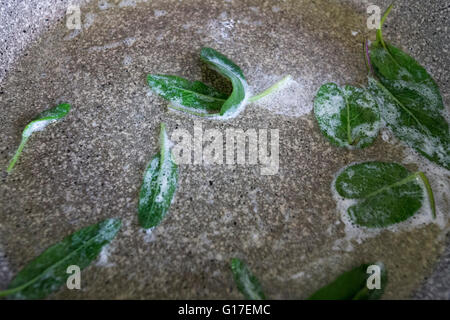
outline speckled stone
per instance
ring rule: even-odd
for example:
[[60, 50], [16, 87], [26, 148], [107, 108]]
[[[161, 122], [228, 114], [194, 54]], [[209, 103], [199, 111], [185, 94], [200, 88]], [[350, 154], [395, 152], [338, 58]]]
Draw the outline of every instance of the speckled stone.
[[74, 0], [48, 0], [32, 1], [10, 0], [0, 0], [0, 39], [1, 43], [0, 50], [0, 81], [4, 78], [7, 72], [18, 58], [24, 54], [25, 49], [43, 33], [53, 28], [57, 22], [64, 21], [64, 14], [67, 10], [68, 4], [81, 4], [86, 1]]
[[[1, 177], [0, 196], [0, 289], [4, 289], [15, 273], [46, 248], [77, 229], [109, 217], [121, 217], [124, 226], [110, 247], [108, 263], [95, 262], [82, 273], [82, 291], [60, 290], [48, 298], [95, 299], [197, 298], [238, 299], [242, 297], [236, 289], [229, 270], [229, 259], [236, 256], [246, 260], [263, 285], [267, 296], [276, 299], [302, 299], [346, 269], [366, 261], [385, 261], [391, 279], [384, 298], [449, 298], [450, 287], [449, 250], [435, 267], [444, 247], [448, 226], [443, 231], [433, 224], [398, 233], [386, 231], [353, 246], [352, 252], [334, 246], [345, 233], [329, 189], [335, 172], [351, 162], [368, 160], [403, 161], [405, 150], [399, 143], [387, 143], [380, 137], [372, 147], [362, 150], [350, 151], [332, 147], [320, 133], [311, 112], [312, 98], [320, 85], [328, 81], [364, 85], [366, 73], [361, 47], [362, 39], [374, 34], [365, 29], [365, 1], [195, 1], [109, 1], [111, 6], [104, 6], [105, 1], [92, 1], [82, 7], [83, 31], [77, 32], [66, 29], [63, 15], [68, 1], [1, 1], [2, 46], [0, 80], [1, 128], [0, 167], [5, 168], [19, 143], [21, 130], [39, 112], [65, 100], [74, 107], [66, 119], [33, 136], [11, 175]], [[201, 46], [214, 47], [230, 57], [241, 67], [256, 92], [263, 77], [274, 81], [289, 73], [302, 87], [302, 117], [284, 113], [282, 101], [273, 101], [275, 108], [266, 109], [256, 104], [250, 105], [236, 118], [226, 122], [202, 121], [203, 129], [213, 128], [224, 132], [228, 128], [280, 129], [280, 170], [276, 176], [261, 176], [259, 166], [181, 165], [178, 191], [167, 218], [149, 235], [138, 226], [136, 210], [142, 175], [147, 163], [157, 151], [159, 123], [165, 121], [169, 134], [179, 127], [193, 132], [194, 118], [167, 111], [167, 103], [149, 90], [144, 79], [147, 73], [168, 73], [207, 81], [227, 90], [230, 86], [198, 61]], [[448, 8], [445, 0], [431, 3], [399, 1], [386, 25], [385, 36], [410, 53], [429, 70], [441, 88], [445, 105], [450, 106]], [[372, 1], [385, 8], [389, 1]]]

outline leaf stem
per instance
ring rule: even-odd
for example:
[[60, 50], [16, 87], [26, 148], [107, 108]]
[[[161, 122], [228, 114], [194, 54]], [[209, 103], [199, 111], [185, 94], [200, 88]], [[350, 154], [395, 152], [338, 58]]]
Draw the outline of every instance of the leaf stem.
[[354, 142], [351, 135], [351, 131], [350, 116], [350, 107], [349, 105], [346, 97], [344, 93], [343, 95], [346, 106], [347, 118], [347, 139], [350, 146], [353, 145]]
[[162, 164], [164, 157], [165, 159], [166, 143], [166, 138], [165, 123], [161, 123], [160, 128], [160, 137], [159, 135], [160, 142], [159, 140], [160, 148], [160, 160], [161, 164]]
[[380, 43], [381, 41], [382, 47], [383, 47], [394, 62], [396, 64], [399, 66], [400, 66], [400, 64], [394, 57], [389, 50], [385, 42], [384, 41], [382, 33], [382, 26], [387, 18], [394, 5], [396, 0], [394, 0], [390, 6], [388, 8], [384, 14], [380, 23], [380, 27], [379, 28], [377, 31], [377, 39]]
[[363, 44], [365, 60], [366, 65], [369, 75], [374, 76], [374, 72], [370, 57], [369, 46], [369, 41], [367, 38]]
[[369, 294], [369, 288], [368, 290], [367, 286], [365, 286], [355, 294], [353, 298], [352, 296], [352, 300], [358, 300], [365, 299], [363, 298]]
[[293, 78], [289, 75], [288, 75], [273, 85], [262, 92], [254, 96], [253, 96], [248, 100], [250, 103], [255, 102], [272, 93], [278, 90], [289, 81]]
[[416, 175], [418, 177], [421, 179], [424, 185], [427, 192], [433, 217], [435, 220], [436, 216], [436, 209], [434, 195], [431, 187], [429, 183], [429, 181], [423, 172], [417, 172]]
[[387, 50], [385, 43], [383, 39], [382, 31], [382, 27], [389, 14], [393, 7], [395, 3], [395, 0], [394, 0], [388, 8], [381, 19], [379, 28], [377, 31], [377, 40], [378, 40], [382, 43], [383, 47]]
[[12, 170], [14, 168], [15, 164], [17, 161], [23, 150], [24, 146], [25, 146], [28, 139], [29, 138], [22, 138], [22, 140], [16, 152], [9, 165], [7, 169], [7, 173], [9, 174]]
[[0, 291], [0, 297], [5, 297], [16, 293], [21, 291], [21, 290], [25, 288], [30, 284], [28, 283], [27, 283], [23, 285], [15, 288], [2, 291]]

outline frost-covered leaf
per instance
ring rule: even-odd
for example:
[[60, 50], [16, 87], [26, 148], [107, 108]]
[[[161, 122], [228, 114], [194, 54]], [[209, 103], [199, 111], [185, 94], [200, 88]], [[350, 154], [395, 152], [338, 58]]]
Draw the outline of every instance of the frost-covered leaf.
[[26, 126], [22, 133], [22, 138], [21, 143], [10, 163], [7, 169], [7, 173], [11, 172], [22, 151], [31, 135], [35, 132], [41, 131], [45, 129], [48, 125], [61, 119], [65, 117], [70, 110], [71, 106], [67, 103], [63, 103], [51, 109], [45, 111], [40, 114], [32, 121]]
[[260, 284], [258, 280], [249, 269], [247, 265], [244, 262], [237, 258], [233, 258], [231, 261], [231, 268], [235, 282], [239, 290], [247, 299], [252, 300], [264, 300], [265, 296], [263, 292]]
[[354, 199], [355, 204], [349, 207], [348, 213], [355, 224], [371, 228], [377, 228], [384, 227], [401, 222], [411, 217], [422, 207], [424, 199], [424, 191], [419, 181], [423, 181], [433, 213], [435, 216], [435, 206], [433, 194], [428, 181], [424, 174], [420, 172], [412, 173], [402, 166], [395, 163], [373, 162], [364, 162], [366, 163], [355, 164], [346, 168], [337, 176], [334, 187], [338, 194], [345, 199]]
[[116, 235], [121, 225], [120, 219], [108, 219], [100, 223], [86, 227], [78, 231], [67, 237], [60, 242], [48, 248], [40, 255], [22, 269], [12, 281], [6, 291], [0, 291], [0, 297], [5, 296], [9, 296], [14, 299], [41, 299], [60, 288], [65, 283], [70, 275], [67, 272], [67, 268], [72, 265], [76, 265], [82, 270], [95, 260], [101, 251], [103, 246], [109, 243]]
[[241, 69], [227, 57], [212, 48], [203, 48], [201, 51], [201, 59], [209, 65], [214, 70], [218, 72], [222, 75], [228, 78], [231, 82], [233, 89], [231, 94], [222, 106], [220, 110], [220, 116], [231, 115], [239, 111], [239, 110], [244, 104], [248, 94], [248, 85]]
[[[370, 47], [370, 65], [377, 79], [369, 77], [369, 90], [377, 100], [382, 118], [397, 137], [411, 147], [430, 160], [450, 170], [450, 139], [448, 123], [442, 114], [444, 107], [439, 88], [433, 79], [422, 66], [406, 53], [384, 41], [380, 29], [377, 34], [377, 40]], [[382, 25], [390, 11], [390, 7], [383, 18]]]
[[[387, 281], [387, 273], [383, 264], [379, 263], [377, 264], [364, 264], [342, 274], [332, 282], [319, 290], [309, 297], [310, 300], [375, 300], [380, 298], [384, 291]], [[368, 289], [367, 284], [367, 280], [370, 275], [367, 271], [370, 265], [378, 265], [380, 268], [380, 289]]]
[[375, 101], [369, 93], [364, 89], [347, 85], [341, 89], [335, 83], [329, 83], [322, 86], [317, 93], [314, 103], [314, 112], [321, 131], [332, 143], [340, 147], [355, 148], [353, 147], [363, 148], [373, 143], [378, 134], [380, 126], [378, 107]]
[[169, 108], [204, 117], [226, 117], [236, 115], [244, 105], [247, 99], [248, 93], [248, 86], [244, 76], [240, 68], [228, 58], [212, 48], [203, 48], [201, 51], [201, 59], [208, 64], [208, 66], [230, 80], [233, 88], [231, 95], [226, 95], [198, 81], [193, 82], [176, 76], [154, 75], [149, 75], [147, 79], [150, 87], [158, 94], [172, 103]]
[[170, 109], [181, 111], [201, 117], [216, 118], [221, 118], [226, 119], [237, 115], [246, 103], [252, 103], [282, 88], [285, 83], [289, 82], [291, 77], [287, 76], [257, 95], [250, 97], [249, 88], [246, 80], [241, 69], [235, 63], [225, 56], [212, 48], [203, 48], [201, 51], [201, 59], [211, 68], [230, 80], [233, 90], [229, 96], [221, 92], [198, 81], [190, 81], [177, 76], [152, 74], [147, 77], [149, 86], [159, 95], [171, 102], [169, 106]]
[[199, 81], [190, 81], [177, 76], [167, 75], [148, 75], [147, 79], [150, 87], [159, 95], [168, 100], [175, 106], [183, 106], [206, 111], [219, 111], [228, 97], [227, 95], [220, 92], [213, 88], [206, 85]]
[[160, 141], [160, 151], [150, 162], [144, 175], [144, 180], [140, 191], [138, 215], [140, 225], [146, 229], [152, 228], [160, 223], [166, 214], [170, 206], [177, 187], [178, 172], [178, 168], [173, 159], [170, 149], [170, 142], [168, 139], [164, 124], [161, 124]]

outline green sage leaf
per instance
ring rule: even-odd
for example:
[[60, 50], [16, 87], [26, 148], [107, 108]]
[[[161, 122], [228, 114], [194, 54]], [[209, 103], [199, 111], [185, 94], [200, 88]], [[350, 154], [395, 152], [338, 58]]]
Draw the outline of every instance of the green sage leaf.
[[322, 86], [317, 93], [314, 103], [314, 112], [321, 131], [333, 144], [340, 147], [355, 148], [363, 148], [373, 143], [378, 134], [380, 126], [378, 106], [367, 90], [347, 85], [341, 89], [335, 83], [329, 83]]
[[[425, 157], [434, 162], [450, 170], [450, 138], [448, 124], [442, 114], [444, 107], [442, 97], [438, 85], [422, 66], [411, 57], [399, 49], [387, 43], [383, 39], [381, 29], [378, 30], [376, 42], [371, 45], [369, 54], [371, 67], [376, 78], [369, 77], [369, 90], [377, 100], [382, 118], [397, 137]], [[391, 5], [383, 18], [385, 20], [392, 7]]]
[[231, 81], [233, 89], [231, 94], [221, 107], [220, 112], [220, 116], [231, 115], [239, 111], [239, 110], [244, 104], [248, 94], [248, 85], [241, 69], [227, 57], [212, 48], [203, 48], [201, 51], [201, 59], [208, 64], [211, 68], [227, 78]]
[[176, 106], [183, 106], [206, 111], [219, 111], [226, 100], [228, 96], [205, 84], [199, 81], [190, 81], [177, 76], [167, 75], [148, 75], [148, 84], [157, 94], [166, 99]]
[[5, 296], [9, 296], [14, 299], [42, 299], [51, 293], [57, 290], [66, 282], [68, 277], [67, 268], [72, 265], [78, 266], [81, 270], [88, 266], [99, 254], [103, 246], [109, 243], [116, 235], [121, 225], [120, 219], [108, 219], [97, 224], [86, 227], [74, 233], [46, 250], [21, 270], [12, 281], [6, 291], [0, 291], [0, 297]]
[[247, 265], [244, 262], [237, 258], [233, 258], [231, 261], [231, 268], [235, 282], [237, 286], [239, 291], [244, 295], [246, 299], [253, 300], [264, 300], [265, 296], [263, 292], [260, 284], [258, 280], [249, 269]]
[[[310, 300], [373, 300], [380, 299], [387, 283], [387, 272], [383, 264], [379, 263], [375, 264], [364, 264], [342, 274], [331, 283], [320, 289], [308, 298]], [[378, 265], [380, 268], [380, 289], [368, 289], [367, 282], [370, 275], [367, 268], [371, 265]]]
[[161, 124], [160, 141], [160, 151], [150, 162], [145, 172], [143, 182], [140, 192], [138, 214], [139, 222], [142, 227], [146, 229], [154, 227], [160, 223], [168, 211], [177, 187], [178, 173], [178, 166], [174, 163], [169, 144], [170, 144], [165, 128], [165, 124]]
[[149, 86], [159, 95], [171, 102], [169, 109], [185, 112], [199, 117], [218, 118], [229, 118], [234, 116], [243, 108], [245, 104], [255, 102], [280, 89], [291, 80], [291, 76], [287, 76], [262, 92], [252, 97], [250, 95], [247, 82], [241, 69], [227, 57], [212, 48], [203, 48], [201, 51], [201, 59], [211, 68], [230, 80], [233, 90], [229, 96], [221, 92], [198, 81], [192, 82], [177, 76], [150, 74], [147, 78]]
[[22, 139], [20, 145], [11, 161], [10, 162], [6, 172], [10, 173], [12, 171], [29, 138], [34, 132], [41, 131], [50, 124], [59, 120], [65, 117], [70, 110], [71, 106], [67, 103], [63, 103], [51, 109], [45, 111], [40, 114], [32, 121], [26, 126], [22, 133]]
[[358, 225], [373, 228], [377, 228], [389, 226], [406, 220], [415, 214], [422, 206], [424, 198], [424, 194], [423, 189], [418, 181], [421, 180], [425, 186], [432, 210], [433, 216], [435, 216], [435, 206], [433, 193], [427, 179], [422, 172], [412, 173], [402, 166], [395, 163], [373, 162], [365, 162], [347, 167], [338, 175], [334, 186], [338, 194], [346, 199], [355, 199], [355, 204], [349, 207], [348, 212], [352, 221]]

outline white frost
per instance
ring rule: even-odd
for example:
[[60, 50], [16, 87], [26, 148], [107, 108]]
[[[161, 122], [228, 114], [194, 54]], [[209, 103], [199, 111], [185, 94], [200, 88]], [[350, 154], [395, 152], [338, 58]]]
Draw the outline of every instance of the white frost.
[[167, 11], [163, 10], [154, 10], [154, 16], [157, 17], [163, 16], [167, 14]]
[[45, 120], [32, 122], [31, 124], [26, 127], [23, 133], [23, 137], [26, 138], [27, 138], [33, 134], [35, 132], [41, 131], [45, 129], [48, 125], [56, 121], [56, 120], [52, 119], [54, 120]]
[[[315, 93], [312, 87], [314, 86], [309, 80], [301, 78], [296, 79], [291, 79], [284, 84], [283, 87], [258, 101], [254, 102], [255, 106], [261, 107], [275, 114], [288, 116], [289, 117], [300, 117], [312, 111], [312, 104], [311, 102], [314, 97]], [[264, 73], [260, 70], [255, 70], [250, 73], [253, 93], [258, 93], [268, 88], [284, 77], [286, 75], [272, 75]]]
[[111, 247], [111, 244], [108, 244], [103, 247], [101, 251], [98, 259], [95, 265], [97, 266], [104, 267], [111, 267], [115, 265], [114, 263], [109, 262], [109, 258], [111, 254], [111, 252], [115, 249]]

